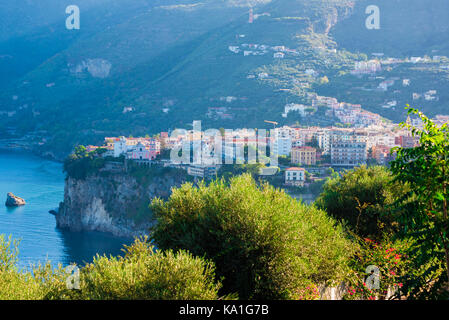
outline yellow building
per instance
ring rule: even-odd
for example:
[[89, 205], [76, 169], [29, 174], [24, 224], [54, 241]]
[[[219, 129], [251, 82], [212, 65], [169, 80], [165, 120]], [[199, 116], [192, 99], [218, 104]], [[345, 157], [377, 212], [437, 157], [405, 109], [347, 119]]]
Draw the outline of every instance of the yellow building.
[[316, 149], [311, 147], [305, 146], [307, 147], [298, 147], [292, 148], [291, 155], [291, 162], [294, 164], [311, 165], [315, 165], [316, 163]]

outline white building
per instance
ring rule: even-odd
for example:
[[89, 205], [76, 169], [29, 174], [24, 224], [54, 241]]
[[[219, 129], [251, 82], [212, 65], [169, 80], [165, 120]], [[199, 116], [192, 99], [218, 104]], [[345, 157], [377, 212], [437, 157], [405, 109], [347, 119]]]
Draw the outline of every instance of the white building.
[[274, 142], [274, 147], [273, 145], [274, 153], [280, 156], [287, 156], [290, 154], [292, 147], [292, 141], [291, 137], [277, 137]]
[[287, 156], [290, 154], [292, 147], [292, 139], [294, 135], [294, 131], [292, 128], [288, 127], [284, 127], [280, 128], [276, 128], [275, 131], [275, 138], [273, 147], [274, 151], [274, 153], [280, 156]]
[[286, 169], [285, 174], [285, 183], [286, 185], [297, 186], [302, 186], [304, 185], [305, 177], [305, 170], [306, 169], [294, 167]]
[[188, 167], [187, 171], [188, 175], [204, 179], [210, 179], [215, 177], [217, 173], [218, 170], [216, 166], [198, 165], [192, 165]]
[[291, 103], [284, 106], [284, 114], [283, 112], [282, 117], [287, 118], [289, 112], [298, 112], [302, 118], [306, 116], [306, 112], [305, 111], [308, 107], [302, 104], [299, 104]]
[[283, 52], [278, 52], [274, 53], [273, 57], [275, 58], [282, 59], [286, 56], [285, 55]]
[[237, 46], [229, 46], [228, 48], [231, 52], [235, 53], [239, 53], [240, 51], [239, 47]]
[[314, 136], [316, 139], [318, 143], [319, 148], [324, 152], [321, 153], [325, 154], [329, 154], [330, 153], [331, 143], [331, 136], [329, 130], [323, 129], [324, 130], [317, 131]]
[[113, 152], [114, 157], [119, 157], [123, 154], [125, 154], [129, 151], [128, 150], [127, 140], [124, 136], [120, 137], [118, 141], [115, 141], [114, 146], [114, 154]]

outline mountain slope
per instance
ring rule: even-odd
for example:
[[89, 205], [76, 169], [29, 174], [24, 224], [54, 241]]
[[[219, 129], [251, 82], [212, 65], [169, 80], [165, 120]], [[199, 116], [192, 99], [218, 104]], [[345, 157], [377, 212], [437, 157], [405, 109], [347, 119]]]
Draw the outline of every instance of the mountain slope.
[[[64, 31], [48, 37], [41, 35], [42, 39], [59, 45], [41, 55], [34, 63], [23, 68], [21, 76], [0, 94], [0, 113], [9, 115], [0, 120], [0, 129], [14, 127], [19, 135], [41, 129], [46, 139], [41, 148], [66, 153], [77, 143], [99, 143], [105, 135], [145, 135], [177, 127], [185, 127], [195, 119], [202, 119], [204, 126], [222, 127], [263, 126], [265, 118], [289, 124], [295, 123], [329, 125], [336, 120], [325, 116], [323, 110], [317, 110], [313, 117], [303, 118], [294, 115], [286, 120], [281, 117], [285, 103], [311, 103], [308, 94], [315, 93], [336, 97], [341, 101], [363, 104], [364, 108], [381, 114], [395, 121], [402, 120], [402, 110], [386, 110], [381, 107], [384, 102], [395, 99], [404, 104], [410, 102], [412, 92], [425, 82], [439, 91], [446, 87], [449, 76], [440, 70], [437, 77], [430, 81], [436, 70], [417, 66], [406, 66], [381, 74], [385, 77], [415, 77], [412, 86], [398, 95], [392, 91], [381, 94], [375, 90], [369, 94], [356, 88], [366, 85], [367, 79], [349, 75], [356, 61], [367, 60], [372, 52], [383, 52], [387, 55], [432, 54], [432, 49], [446, 55], [445, 31], [449, 26], [449, 20], [434, 21], [424, 29], [410, 28], [410, 36], [405, 38], [406, 27], [395, 28], [393, 21], [407, 21], [401, 14], [404, 7], [409, 16], [418, 18], [421, 10], [427, 10], [420, 22], [431, 20], [433, 9], [426, 9], [416, 0], [411, 5], [399, 0], [379, 1], [381, 12], [381, 31], [365, 30], [367, 0], [294, 0], [228, 1], [211, 0], [202, 2], [161, 0], [157, 2], [140, 2], [134, 6], [101, 7], [91, 11], [90, 17], [98, 17], [83, 33], [75, 36]], [[424, 103], [424, 110], [443, 113], [448, 109], [449, 98], [441, 94], [438, 106]], [[284, 59], [275, 59], [272, 46], [284, 46], [296, 51], [287, 53]], [[252, 44], [267, 45], [265, 54], [244, 56], [243, 50], [262, 53], [263, 49], [251, 49]], [[248, 23], [248, 5], [253, 5], [255, 22]], [[42, 43], [37, 33], [22, 39], [23, 43], [31, 43], [28, 37], [35, 37], [35, 43]], [[443, 0], [435, 0], [435, 6], [441, 12], [445, 7]], [[228, 46], [238, 46], [241, 51], [237, 54], [230, 51]], [[102, 16], [95, 15], [96, 10], [104, 10]], [[131, 112], [124, 113], [124, 107], [132, 107]], [[317, 73], [311, 76], [310, 69]], [[379, 84], [372, 81], [371, 86]]]

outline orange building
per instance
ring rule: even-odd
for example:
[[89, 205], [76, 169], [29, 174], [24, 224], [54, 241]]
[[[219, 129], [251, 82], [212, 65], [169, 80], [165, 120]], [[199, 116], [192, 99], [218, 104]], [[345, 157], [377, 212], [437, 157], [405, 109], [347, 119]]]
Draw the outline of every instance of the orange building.
[[317, 154], [316, 149], [312, 147], [304, 146], [306, 147], [298, 147], [292, 148], [291, 155], [291, 162], [294, 164], [310, 165], [314, 165], [316, 164]]

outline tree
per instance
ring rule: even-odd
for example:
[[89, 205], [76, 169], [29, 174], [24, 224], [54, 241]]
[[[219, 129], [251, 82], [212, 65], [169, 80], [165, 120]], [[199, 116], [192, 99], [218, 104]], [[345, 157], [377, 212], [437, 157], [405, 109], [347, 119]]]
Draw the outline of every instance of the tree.
[[414, 114], [419, 116], [424, 124], [422, 129], [416, 128], [407, 123], [402, 123], [401, 126], [409, 129], [414, 137], [419, 137], [419, 145], [413, 148], [396, 148], [392, 151], [397, 153], [396, 159], [391, 162], [391, 170], [395, 176], [395, 180], [399, 183], [406, 183], [410, 185], [410, 189], [400, 200], [397, 207], [399, 211], [398, 222], [400, 223], [402, 236], [412, 238], [416, 240], [414, 253], [417, 266], [425, 266], [424, 274], [409, 279], [409, 288], [415, 295], [424, 292], [440, 295], [442, 293], [439, 289], [445, 287], [447, 295], [449, 275], [449, 230], [448, 207], [449, 189], [449, 128], [447, 124], [439, 127], [423, 114], [416, 109], [410, 108], [408, 114]]
[[183, 251], [174, 252], [170, 250], [164, 252], [156, 249], [145, 239], [136, 239], [132, 246], [125, 246], [125, 257], [104, 257], [97, 256], [92, 263], [81, 269], [81, 289], [78, 297], [76, 293], [72, 298], [79, 298], [85, 300], [115, 300], [120, 299], [133, 300], [214, 300], [219, 298], [218, 291], [222, 284], [215, 282], [215, 268], [213, 264], [198, 257], [193, 257], [190, 253]]
[[158, 221], [151, 231], [151, 238], [160, 249], [187, 250], [196, 256], [204, 257], [215, 262], [218, 277], [223, 277], [223, 290], [225, 294], [237, 292], [241, 299], [296, 299], [302, 296], [301, 292], [309, 286], [332, 280], [341, 280], [348, 273], [347, 265], [353, 249], [352, 244], [345, 236], [342, 227], [324, 212], [302, 204], [289, 196], [283, 191], [264, 184], [259, 187], [249, 174], [231, 178], [229, 185], [222, 179], [207, 185], [201, 182], [197, 188], [188, 183], [174, 190], [168, 200], [155, 199], [151, 207]]
[[405, 186], [398, 183], [393, 184], [393, 175], [384, 167], [376, 166], [372, 167], [360, 166], [362, 167], [347, 171], [341, 175], [335, 175], [325, 183], [323, 191], [316, 201], [318, 208], [325, 210], [332, 216], [342, 221], [346, 221], [349, 227], [359, 236], [380, 239], [384, 233], [392, 233], [395, 229], [395, 222], [393, 216], [384, 214], [390, 210], [395, 200], [405, 192]]
[[77, 146], [74, 150], [74, 152], [67, 157], [64, 161], [63, 170], [71, 177], [77, 179], [85, 179], [89, 174], [94, 173], [104, 166], [105, 162], [103, 156], [107, 150], [104, 148], [99, 148], [88, 153], [86, 147], [82, 146]]
[[73, 154], [76, 160], [77, 159], [81, 159], [85, 157], [87, 157], [88, 153], [86, 147], [82, 145], [79, 145], [75, 147]]
[[329, 80], [327, 76], [324, 76], [320, 78], [320, 83], [321, 85], [326, 84], [330, 83], [329, 82]]

